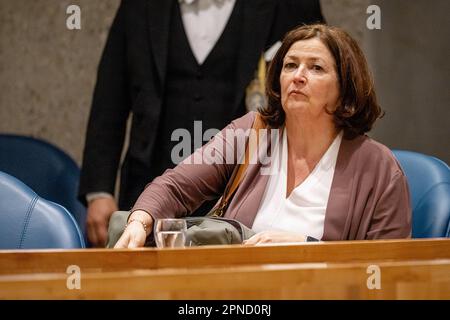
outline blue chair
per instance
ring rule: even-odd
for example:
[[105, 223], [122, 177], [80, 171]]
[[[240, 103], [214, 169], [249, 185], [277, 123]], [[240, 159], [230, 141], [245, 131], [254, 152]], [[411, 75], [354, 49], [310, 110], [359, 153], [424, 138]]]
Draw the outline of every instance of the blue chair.
[[85, 243], [82, 234], [76, 222], [71, 214], [63, 207], [57, 204], [39, 197], [36, 193], [22, 182], [12, 176], [0, 171], [0, 249], [27, 249], [50, 248], [85, 248]]
[[400, 150], [393, 150], [393, 154], [398, 160], [407, 178], [411, 196], [412, 216], [413, 214], [412, 238], [450, 237], [450, 170], [448, 165], [442, 161], [434, 157], [415, 152]]
[[14, 135], [1, 134], [0, 137], [0, 171], [6, 172], [22, 181], [43, 198], [59, 204], [65, 207], [74, 217], [83, 233], [85, 233], [86, 209], [77, 198], [80, 171], [77, 165], [68, 155], [58, 148], [44, 141], [29, 137]]

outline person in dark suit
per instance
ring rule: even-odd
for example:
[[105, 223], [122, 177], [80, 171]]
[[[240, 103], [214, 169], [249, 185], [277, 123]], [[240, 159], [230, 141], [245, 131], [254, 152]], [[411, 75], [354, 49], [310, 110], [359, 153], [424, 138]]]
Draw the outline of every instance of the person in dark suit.
[[[261, 56], [283, 37], [284, 33], [296, 26], [304, 23], [323, 22], [319, 0], [147, 0], [122, 0], [110, 31], [99, 67], [97, 79], [87, 131], [80, 182], [79, 197], [88, 205], [87, 228], [88, 238], [93, 246], [104, 246], [106, 242], [108, 221], [112, 213], [118, 209], [129, 210], [147, 184], [166, 170], [176, 165], [171, 158], [172, 148], [180, 142], [172, 140], [172, 133], [179, 128], [187, 129], [193, 135], [195, 126], [194, 121], [201, 121], [203, 131], [212, 128], [222, 128], [233, 119], [246, 113], [245, 99], [246, 89], [252, 81]], [[132, 113], [129, 144], [121, 169], [120, 189], [118, 206], [113, 197], [125, 136], [127, 120]], [[205, 24], [203, 28], [195, 22], [202, 17]], [[207, 204], [199, 211], [204, 213], [209, 209]], [[199, 147], [193, 140], [192, 146]], [[210, 29], [219, 25], [216, 31]]]

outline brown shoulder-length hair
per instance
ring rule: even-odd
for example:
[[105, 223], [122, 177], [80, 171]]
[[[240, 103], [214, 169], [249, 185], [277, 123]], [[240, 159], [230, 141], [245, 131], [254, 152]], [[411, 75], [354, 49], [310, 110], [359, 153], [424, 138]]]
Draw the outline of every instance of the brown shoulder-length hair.
[[321, 24], [314, 24], [301, 26], [287, 33], [278, 51], [269, 66], [266, 81], [266, 93], [268, 100], [267, 106], [259, 110], [265, 122], [271, 127], [276, 128], [282, 126], [285, 120], [285, 114], [281, 104], [280, 74], [283, 66], [284, 57], [292, 45], [299, 40], [305, 40], [313, 38], [318, 38], [325, 44], [334, 58], [336, 71], [338, 78], [340, 94], [339, 103], [335, 111], [331, 112], [334, 118], [334, 123], [338, 129], [343, 129], [345, 137], [350, 139], [370, 131], [375, 121], [384, 114], [377, 102], [373, 80], [363, 53], [355, 40], [342, 29]]

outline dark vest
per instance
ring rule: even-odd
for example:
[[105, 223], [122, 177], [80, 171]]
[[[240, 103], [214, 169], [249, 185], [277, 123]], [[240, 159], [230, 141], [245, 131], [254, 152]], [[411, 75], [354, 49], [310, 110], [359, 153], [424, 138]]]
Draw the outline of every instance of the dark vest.
[[191, 135], [191, 152], [194, 152], [194, 121], [202, 121], [202, 133], [210, 128], [215, 128], [220, 130], [226, 126], [229, 122], [245, 113], [244, 100], [234, 114], [230, 113], [235, 96], [235, 82], [240, 40], [240, 31], [242, 23], [241, 2], [237, 1], [226, 26], [222, 34], [202, 65], [199, 65], [194, 56], [185, 32], [178, 2], [175, 0], [170, 28], [165, 95], [152, 163], [152, 178], [161, 174], [167, 169], [175, 166], [171, 159], [172, 148], [177, 145], [180, 141], [171, 141], [172, 132], [179, 128], [187, 129]]

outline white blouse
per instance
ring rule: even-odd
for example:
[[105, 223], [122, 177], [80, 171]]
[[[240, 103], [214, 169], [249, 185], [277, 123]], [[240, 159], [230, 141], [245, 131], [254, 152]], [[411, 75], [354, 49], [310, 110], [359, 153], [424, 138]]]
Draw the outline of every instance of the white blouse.
[[179, 0], [184, 28], [190, 45], [197, 62], [201, 65], [206, 59], [208, 55], [218, 41], [225, 28], [232, 13], [235, 4], [235, 0]]
[[292, 191], [290, 195], [286, 199], [287, 185], [287, 135], [283, 129], [281, 143], [276, 142], [275, 151], [271, 166], [271, 174], [257, 214], [252, 229], [256, 232], [270, 230], [289, 231], [307, 236], [311, 236], [317, 239], [321, 239], [323, 234], [325, 214], [329, 196], [339, 149], [342, 140], [343, 132], [341, 131], [336, 137], [333, 142], [312, 171], [306, 179]]

